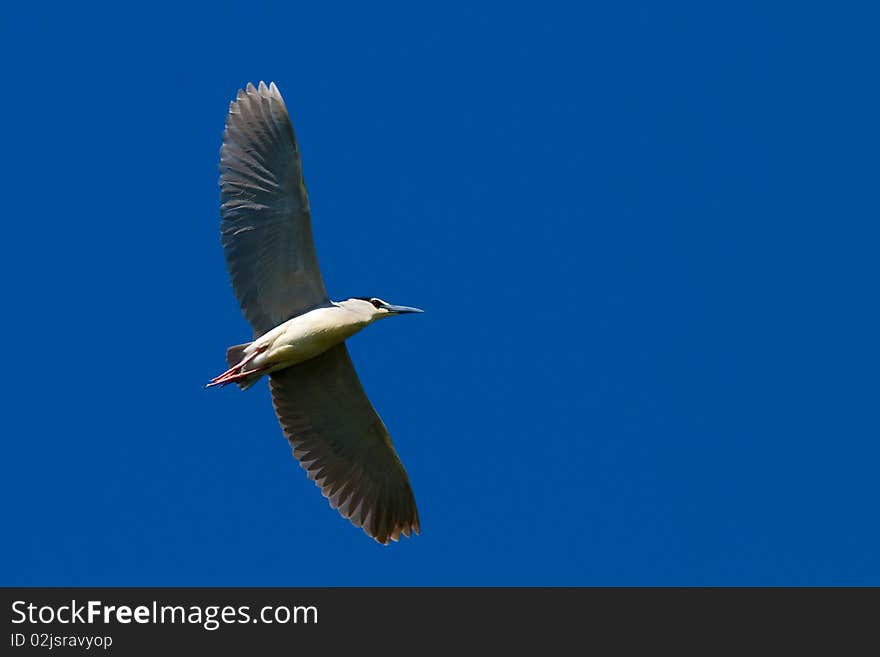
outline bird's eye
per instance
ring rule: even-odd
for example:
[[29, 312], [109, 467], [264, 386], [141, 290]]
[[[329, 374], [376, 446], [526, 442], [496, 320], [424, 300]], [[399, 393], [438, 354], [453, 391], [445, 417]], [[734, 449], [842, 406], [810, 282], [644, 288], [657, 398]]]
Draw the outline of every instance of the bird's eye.
[[376, 298], [370, 299], [373, 306], [378, 309], [382, 307], [382, 305], [383, 305], [381, 300]]

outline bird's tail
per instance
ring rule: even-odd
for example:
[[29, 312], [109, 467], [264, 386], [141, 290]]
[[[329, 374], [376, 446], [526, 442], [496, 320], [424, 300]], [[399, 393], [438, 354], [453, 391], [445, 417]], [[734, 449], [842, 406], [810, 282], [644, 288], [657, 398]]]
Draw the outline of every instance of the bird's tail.
[[258, 368], [246, 371], [245, 366], [261, 351], [255, 351], [246, 357], [244, 353], [251, 343], [244, 343], [237, 345], [229, 346], [226, 357], [229, 369], [211, 380], [206, 387], [223, 386], [234, 382], [240, 389], [245, 390], [252, 386], [265, 372], [265, 368]]
[[226, 356], [228, 367], [231, 368], [241, 362], [244, 357], [244, 350], [252, 343], [245, 343], [231, 346], [227, 349]]

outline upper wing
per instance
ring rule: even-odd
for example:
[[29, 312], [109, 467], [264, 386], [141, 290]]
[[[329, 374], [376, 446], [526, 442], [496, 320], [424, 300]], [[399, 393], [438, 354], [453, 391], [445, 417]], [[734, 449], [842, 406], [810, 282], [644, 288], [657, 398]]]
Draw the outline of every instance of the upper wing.
[[386, 428], [369, 401], [360, 383], [344, 342], [312, 359], [269, 375], [274, 408], [283, 430], [293, 449], [293, 454], [340, 514], [382, 544], [419, 531], [419, 521], [415, 500], [406, 472], [395, 451]]
[[308, 197], [303, 179], [299, 149], [283, 99], [274, 83], [268, 87], [262, 81], [257, 89], [250, 83], [230, 105], [223, 137], [220, 162], [221, 210], [221, 235], [228, 269], [236, 296], [246, 318], [258, 336], [298, 314], [325, 303], [328, 299], [319, 268], [312, 237]]

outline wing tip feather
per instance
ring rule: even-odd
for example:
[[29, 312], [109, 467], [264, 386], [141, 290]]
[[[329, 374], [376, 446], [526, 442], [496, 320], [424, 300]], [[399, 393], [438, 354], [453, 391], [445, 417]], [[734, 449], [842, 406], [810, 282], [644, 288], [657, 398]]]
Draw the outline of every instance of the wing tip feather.
[[[328, 445], [327, 441], [304, 422], [303, 409], [298, 407], [296, 399], [302, 402], [302, 381], [312, 381], [319, 371], [323, 376], [336, 377], [340, 367], [346, 368], [355, 376], [345, 346], [338, 350], [334, 349], [308, 363], [280, 371], [270, 376], [273, 405], [294, 457], [327, 500], [330, 507], [377, 542], [384, 545], [420, 534], [420, 522], [414, 494], [405, 471], [391, 444], [383, 425], [380, 433], [370, 433], [378, 440], [373, 451], [356, 454], [348, 453], [348, 457], [340, 458]], [[371, 416], [366, 426], [375, 427], [378, 416], [366, 400]], [[322, 395], [335, 393], [318, 385]], [[358, 384], [355, 394], [364, 394]]]

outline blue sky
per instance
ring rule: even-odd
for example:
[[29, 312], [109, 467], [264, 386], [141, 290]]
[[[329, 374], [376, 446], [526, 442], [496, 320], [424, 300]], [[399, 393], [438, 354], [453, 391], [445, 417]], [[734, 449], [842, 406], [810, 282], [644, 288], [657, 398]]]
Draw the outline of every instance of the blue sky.
[[[878, 366], [878, 131], [876, 15], [843, 7], [621, 3], [436, 7], [216, 2], [209, 9], [173, 4], [9, 8], [0, 28], [0, 54], [5, 62], [4, 203], [4, 448], [0, 477], [6, 540], [0, 546], [0, 584], [14, 585], [880, 585]], [[217, 160], [226, 109], [240, 85], [274, 79], [285, 96], [300, 141], [318, 251], [331, 297], [374, 295], [428, 311], [371, 327], [348, 343], [365, 388], [388, 426], [413, 482], [422, 520], [422, 536], [383, 549], [336, 515], [292, 458], [262, 384], [247, 392], [201, 388], [224, 367], [225, 348], [250, 336], [227, 280], [219, 239]]]

